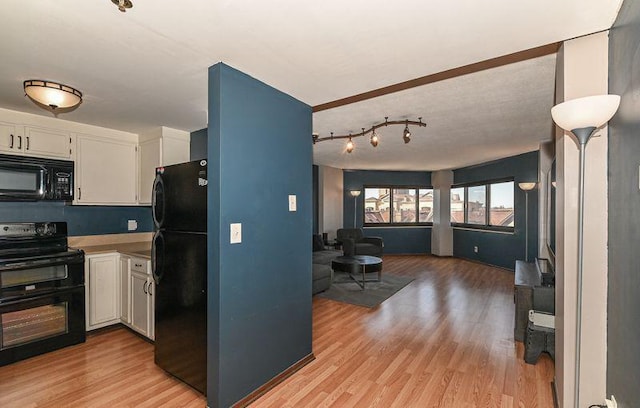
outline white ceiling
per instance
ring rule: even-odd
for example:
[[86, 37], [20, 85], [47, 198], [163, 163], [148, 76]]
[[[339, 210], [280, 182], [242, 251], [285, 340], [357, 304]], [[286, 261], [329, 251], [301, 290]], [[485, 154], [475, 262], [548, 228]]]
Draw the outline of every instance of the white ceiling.
[[[207, 126], [207, 68], [220, 60], [281, 90], [312, 106], [421, 76], [610, 28], [623, 0], [488, 0], [430, 1], [326, 0], [314, 3], [295, 0], [254, 1], [244, 0], [133, 0], [134, 8], [123, 14], [108, 0], [24, 0], [3, 2], [0, 20], [0, 107], [50, 116], [23, 96], [22, 81], [26, 79], [51, 79], [76, 87], [84, 93], [84, 102], [77, 110], [61, 115], [64, 119], [138, 133], [160, 125], [191, 131]], [[534, 141], [546, 138], [552, 123], [547, 112], [552, 102], [553, 56], [458, 78], [314, 115], [314, 131], [355, 131], [385, 116], [422, 116], [429, 125], [423, 133], [416, 130], [411, 144], [390, 151], [394, 142], [386, 137], [366, 165], [356, 153], [341, 163], [330, 157], [330, 147], [316, 145], [315, 162], [350, 168], [429, 169], [448, 168], [535, 149]], [[432, 141], [421, 146], [417, 140]]]

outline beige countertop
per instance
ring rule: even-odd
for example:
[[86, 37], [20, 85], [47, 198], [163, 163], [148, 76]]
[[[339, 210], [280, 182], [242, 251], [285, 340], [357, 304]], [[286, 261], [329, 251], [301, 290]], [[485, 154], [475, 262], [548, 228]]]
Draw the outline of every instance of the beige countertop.
[[151, 242], [133, 242], [131, 243], [125, 243], [111, 244], [87, 246], [78, 246], [74, 248], [83, 249], [86, 255], [114, 252], [118, 252], [122, 254], [140, 257], [150, 259], [151, 255]]
[[69, 237], [69, 245], [70, 247], [84, 250], [87, 255], [113, 252], [117, 252], [127, 255], [150, 259], [151, 255], [151, 233], [137, 233], [135, 234], [116, 234], [96, 236], [91, 236]]

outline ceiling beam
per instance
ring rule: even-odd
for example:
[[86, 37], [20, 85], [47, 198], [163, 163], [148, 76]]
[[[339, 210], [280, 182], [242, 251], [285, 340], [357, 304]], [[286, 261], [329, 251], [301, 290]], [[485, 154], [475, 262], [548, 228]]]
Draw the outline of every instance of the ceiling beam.
[[313, 112], [317, 112], [343, 106], [397, 92], [460, 76], [469, 74], [514, 63], [555, 53], [557, 52], [562, 42], [557, 42], [542, 46], [490, 59], [467, 65], [432, 74], [358, 94], [317, 105], [313, 107]]

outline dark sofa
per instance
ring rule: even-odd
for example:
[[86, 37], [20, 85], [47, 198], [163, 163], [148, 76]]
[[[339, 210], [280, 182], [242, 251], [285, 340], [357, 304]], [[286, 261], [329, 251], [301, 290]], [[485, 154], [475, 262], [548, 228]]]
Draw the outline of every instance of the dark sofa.
[[314, 235], [313, 240], [312, 267], [312, 295], [327, 290], [331, 286], [332, 280], [332, 276], [331, 261], [337, 257], [343, 255], [342, 251], [325, 249], [324, 244], [319, 235]]

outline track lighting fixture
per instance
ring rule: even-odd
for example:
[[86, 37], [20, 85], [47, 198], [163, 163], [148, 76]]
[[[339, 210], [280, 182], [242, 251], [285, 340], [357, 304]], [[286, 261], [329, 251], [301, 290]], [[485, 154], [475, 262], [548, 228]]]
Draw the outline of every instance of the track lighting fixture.
[[377, 147], [379, 142], [379, 140], [378, 136], [375, 132], [375, 130], [374, 130], [371, 135], [370, 142], [373, 147]]
[[403, 139], [405, 144], [409, 143], [411, 139], [411, 134], [408, 127], [408, 123], [407, 121], [403, 134]]
[[376, 132], [377, 129], [384, 126], [395, 125], [405, 125], [402, 138], [405, 144], [409, 143], [411, 139], [411, 133], [408, 126], [411, 125], [422, 127], [426, 127], [426, 123], [422, 122], [422, 117], [419, 117], [417, 121], [406, 120], [390, 121], [385, 116], [385, 121], [374, 125], [367, 130], [363, 127], [361, 133], [353, 135], [350, 133], [347, 135], [334, 136], [333, 131], [329, 137], [320, 137], [318, 133], [312, 133], [312, 139], [314, 144], [324, 141], [338, 139], [348, 139], [346, 149], [348, 153], [351, 153], [355, 147], [352, 138], [363, 136], [371, 133], [370, 139], [370, 143], [373, 147], [377, 147], [379, 143], [379, 136]]

